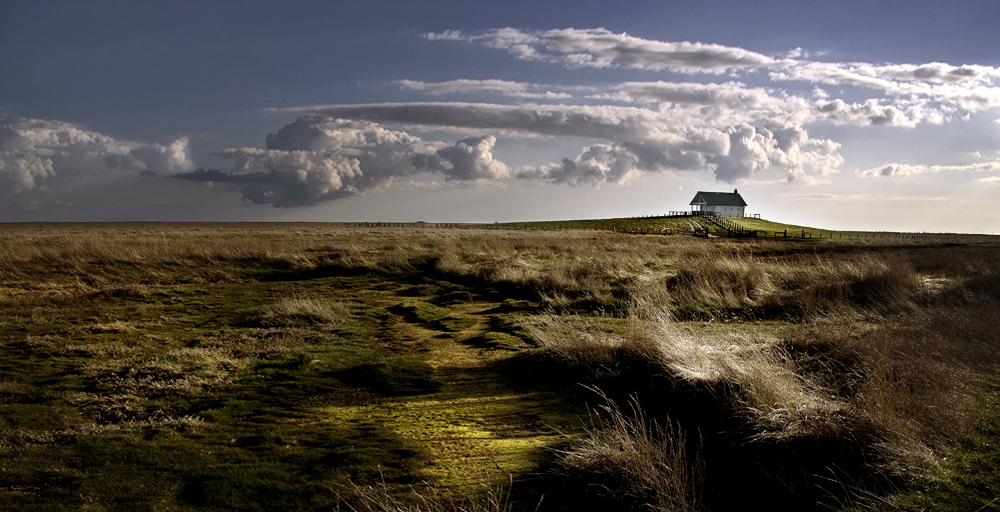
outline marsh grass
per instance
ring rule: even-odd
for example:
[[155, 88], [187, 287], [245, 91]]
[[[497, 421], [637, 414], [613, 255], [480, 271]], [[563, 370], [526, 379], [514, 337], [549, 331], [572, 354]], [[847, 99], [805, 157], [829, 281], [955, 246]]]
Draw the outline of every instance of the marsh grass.
[[328, 300], [302, 297], [290, 297], [278, 301], [262, 309], [255, 320], [263, 327], [292, 326], [306, 324], [323, 324], [334, 325], [343, 323], [351, 313], [349, 305]]
[[524, 504], [513, 500], [510, 492], [513, 482], [506, 487], [488, 487], [478, 494], [456, 495], [431, 486], [414, 487], [407, 493], [401, 494], [392, 490], [384, 483], [366, 486], [351, 484], [346, 491], [338, 497], [340, 501], [334, 509], [338, 511], [361, 512], [510, 512], [527, 509], [519, 508]]
[[[662, 424], [648, 417], [636, 397], [630, 399], [628, 411], [623, 411], [614, 401], [595, 389], [605, 403], [597, 409], [583, 435], [559, 453], [559, 461], [567, 477], [592, 481], [606, 489], [610, 497], [639, 508], [665, 512], [702, 510], [703, 461], [698, 450], [700, 442], [690, 443], [679, 425], [673, 424], [668, 417], [660, 420]], [[694, 454], [688, 452], [688, 446], [695, 446]]]
[[[950, 470], [972, 479], [989, 466], [980, 448], [967, 448], [968, 470], [949, 469], [950, 453], [974, 439], [982, 417], [985, 375], [996, 370], [1000, 299], [1000, 265], [995, 243], [984, 239], [900, 244], [715, 240], [578, 231], [347, 229], [318, 225], [73, 225], [9, 225], [0, 239], [0, 340], [3, 344], [0, 387], [0, 505], [10, 509], [109, 509], [125, 503], [181, 509], [330, 509], [338, 504], [337, 486], [358, 482], [356, 506], [377, 510], [510, 510], [514, 502], [495, 490], [467, 500], [432, 486], [397, 502], [428, 462], [422, 448], [377, 425], [330, 425], [317, 418], [314, 407], [435, 396], [443, 374], [428, 362], [425, 334], [495, 356], [517, 353], [513, 363], [474, 369], [560, 391], [575, 404], [583, 382], [607, 393], [600, 419], [565, 434], [580, 441], [559, 451], [561, 473], [583, 483], [569, 504], [628, 503], [659, 510], [726, 509], [750, 504], [779, 509], [891, 502], [893, 486], [926, 488]], [[467, 314], [470, 303], [491, 304], [487, 315]], [[605, 501], [588, 500], [596, 488]], [[720, 498], [725, 488], [738, 498]]]

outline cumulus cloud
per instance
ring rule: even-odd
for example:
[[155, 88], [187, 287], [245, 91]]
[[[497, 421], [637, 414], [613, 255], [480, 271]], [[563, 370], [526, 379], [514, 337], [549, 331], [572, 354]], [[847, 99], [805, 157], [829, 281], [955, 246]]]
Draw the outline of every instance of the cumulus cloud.
[[493, 158], [492, 150], [496, 140], [492, 137], [468, 138], [451, 145], [426, 141], [402, 131], [388, 129], [372, 122], [340, 119], [319, 115], [300, 117], [266, 138], [266, 149], [252, 148], [238, 148], [225, 150], [219, 155], [233, 162], [231, 171], [201, 170], [174, 176], [182, 179], [223, 184], [237, 189], [251, 202], [282, 207], [306, 206], [354, 195], [388, 185], [396, 179], [422, 172], [438, 172], [450, 181], [498, 180], [507, 176], [507, 166]]
[[463, 139], [451, 146], [443, 147], [437, 150], [432, 154], [419, 154], [414, 156], [413, 164], [416, 169], [441, 172], [450, 181], [499, 180], [508, 176], [509, 170], [507, 166], [493, 157], [492, 151], [496, 141], [495, 136], [482, 136]]
[[46, 188], [56, 181], [115, 173], [145, 173], [162, 175], [188, 171], [195, 167], [188, 157], [186, 137], [167, 145], [123, 141], [61, 121], [3, 117], [0, 121], [0, 182], [4, 191], [14, 193]]
[[765, 55], [735, 47], [694, 42], [666, 42], [635, 37], [624, 33], [614, 33], [604, 28], [582, 29], [571, 28], [540, 31], [524, 31], [512, 28], [502, 28], [474, 34], [465, 34], [455, 31], [437, 34], [426, 34], [427, 39], [463, 41], [506, 50], [516, 57], [527, 60], [547, 60], [573, 67], [622, 67], [655, 70], [669, 70], [690, 73], [722, 73], [732, 69], [763, 68], [775, 65], [778, 61]]
[[[839, 144], [832, 141], [812, 139], [804, 128], [789, 124], [742, 124], [725, 126], [692, 126], [681, 123], [670, 113], [634, 107], [561, 105], [511, 105], [452, 103], [413, 103], [409, 104], [343, 105], [308, 107], [295, 111], [372, 121], [418, 125], [597, 139], [603, 142], [587, 146], [575, 158], [563, 158], [561, 162], [521, 167], [516, 174], [520, 179], [543, 179], [554, 183], [579, 184], [607, 182], [622, 183], [644, 172], [713, 170], [717, 180], [733, 183], [770, 170], [785, 172], [789, 181], [801, 181], [810, 175], [824, 175], [834, 171], [843, 160], [838, 154]], [[727, 96], [707, 87], [697, 99], [687, 90], [674, 91], [677, 97], [690, 101], [714, 101], [712, 94]], [[432, 159], [422, 157], [421, 161], [430, 168]], [[734, 93], [733, 101], [740, 100]]]
[[728, 129], [730, 148], [727, 153], [710, 158], [711, 162], [716, 164], [715, 173], [717, 180], [732, 183], [750, 178], [755, 174], [766, 169], [778, 169], [786, 172], [788, 182], [809, 181], [811, 176], [832, 174], [844, 161], [837, 152], [839, 144], [829, 140], [811, 139], [805, 129], [797, 126], [775, 127], [756, 127], [745, 124]]
[[716, 180], [731, 183], [747, 180], [762, 172], [776, 170], [784, 173], [788, 182], [810, 181], [813, 177], [826, 175], [836, 171], [843, 161], [837, 152], [839, 145], [833, 141], [812, 139], [805, 130], [794, 126], [772, 128], [741, 125], [721, 130], [689, 130], [686, 138], [638, 143], [603, 143], [587, 147], [574, 159], [565, 158], [559, 163], [525, 167], [516, 174], [520, 179], [542, 179], [555, 183], [577, 184], [623, 183], [645, 172], [713, 170]]
[[518, 171], [517, 178], [526, 180], [535, 179], [545, 180], [553, 183], [574, 185], [612, 183], [619, 184], [624, 183], [645, 172], [688, 171], [702, 170], [707, 168], [705, 153], [694, 149], [695, 142], [676, 144], [628, 143], [601, 143], [588, 146], [575, 158], [563, 158], [561, 162], [534, 166], [525, 166]]
[[848, 103], [838, 98], [830, 101], [821, 100], [815, 104], [815, 112], [819, 118], [824, 118], [839, 124], [889, 126], [899, 126], [914, 127], [924, 116], [919, 109], [913, 109], [908, 113], [893, 105], [886, 105], [877, 99], [870, 99], [860, 103]]

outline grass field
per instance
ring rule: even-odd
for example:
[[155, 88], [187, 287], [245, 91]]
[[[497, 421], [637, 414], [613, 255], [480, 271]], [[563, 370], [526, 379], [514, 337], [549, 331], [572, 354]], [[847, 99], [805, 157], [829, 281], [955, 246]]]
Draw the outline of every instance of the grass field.
[[[815, 237], [807, 240], [695, 238], [688, 219], [651, 218], [435, 229], [349, 227], [320, 224], [12, 224], [0, 228], [0, 509], [14, 510], [728, 510], [750, 506], [778, 510], [994, 510], [1000, 507], [997, 325], [1000, 321], [1000, 239], [984, 236]], [[745, 218], [749, 228], [779, 231], [776, 224]]]

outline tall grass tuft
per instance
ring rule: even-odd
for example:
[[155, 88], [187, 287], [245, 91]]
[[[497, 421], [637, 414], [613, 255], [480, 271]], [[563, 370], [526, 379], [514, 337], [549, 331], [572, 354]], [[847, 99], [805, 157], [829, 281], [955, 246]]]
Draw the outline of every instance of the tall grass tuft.
[[335, 324], [342, 323], [350, 315], [349, 306], [343, 303], [314, 298], [296, 297], [288, 297], [280, 300], [262, 309], [256, 318], [260, 325], [264, 327], [292, 326], [303, 324]]
[[412, 488], [408, 494], [400, 495], [391, 493], [385, 483], [372, 486], [351, 485], [347, 492], [341, 494], [333, 510], [355, 512], [513, 512], [515, 504], [511, 499], [510, 488], [498, 487], [489, 487], [479, 494], [456, 495], [444, 492], [432, 486], [425, 486], [421, 488]]
[[703, 464], [699, 453], [688, 454], [689, 442], [679, 424], [675, 426], [667, 417], [661, 425], [645, 414], [637, 399], [633, 397], [628, 411], [624, 411], [614, 402], [598, 391], [607, 402], [596, 411], [598, 418], [572, 446], [559, 453], [560, 465], [569, 476], [598, 482], [618, 501], [637, 504], [640, 508], [664, 512], [701, 510]]

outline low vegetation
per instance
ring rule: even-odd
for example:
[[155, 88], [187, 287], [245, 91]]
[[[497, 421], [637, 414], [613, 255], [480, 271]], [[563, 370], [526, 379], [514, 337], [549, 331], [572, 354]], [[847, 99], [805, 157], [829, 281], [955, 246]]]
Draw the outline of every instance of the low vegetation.
[[320, 224], [22, 224], [1, 226], [0, 252], [0, 508], [15, 510], [725, 510], [750, 507], [780, 510], [988, 510], [999, 503], [997, 381], [1000, 310], [1000, 244], [990, 236], [830, 237], [801, 240], [698, 238], [671, 219], [649, 219], [642, 229], [542, 229], [496, 225], [486, 229], [351, 228]]

